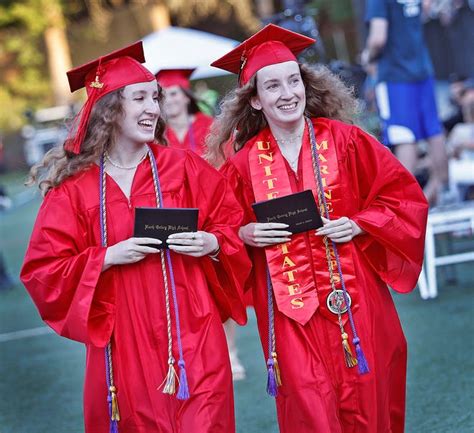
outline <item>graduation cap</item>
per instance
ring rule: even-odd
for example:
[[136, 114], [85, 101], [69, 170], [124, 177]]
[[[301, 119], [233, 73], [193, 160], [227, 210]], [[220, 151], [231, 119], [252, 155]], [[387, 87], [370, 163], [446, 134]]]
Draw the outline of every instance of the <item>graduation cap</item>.
[[164, 88], [170, 87], [176, 85], [186, 89], [190, 89], [190, 77], [195, 70], [195, 68], [183, 68], [181, 69], [163, 69], [159, 71], [156, 75], [159, 84]]
[[314, 43], [315, 39], [297, 33], [272, 24], [269, 24], [261, 30], [243, 42], [231, 51], [210, 65], [239, 75], [239, 84], [244, 86], [257, 71], [266, 66], [291, 61], [297, 61], [296, 55]]
[[65, 143], [65, 149], [76, 154], [80, 154], [80, 148], [85, 136], [91, 111], [96, 102], [105, 95], [128, 85], [143, 82], [149, 82], [155, 80], [155, 76], [141, 64], [145, 62], [143, 47], [141, 40], [131, 45], [108, 54], [71, 70], [67, 74], [71, 93], [85, 86], [88, 98], [74, 122], [77, 128], [72, 128], [74, 136], [69, 136]]

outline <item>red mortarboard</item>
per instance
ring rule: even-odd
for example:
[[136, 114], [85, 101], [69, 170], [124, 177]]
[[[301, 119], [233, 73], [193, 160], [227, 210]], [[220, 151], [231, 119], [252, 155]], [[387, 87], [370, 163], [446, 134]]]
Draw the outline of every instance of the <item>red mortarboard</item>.
[[96, 102], [102, 97], [107, 94], [128, 85], [143, 82], [149, 82], [155, 80], [155, 76], [141, 64], [145, 61], [142, 42], [140, 41], [129, 46], [111, 53], [71, 70], [67, 72], [71, 93], [85, 86], [87, 92], [88, 98], [75, 120], [79, 122], [73, 137], [68, 137], [65, 144], [65, 149], [78, 155], [82, 143], [85, 136], [91, 111]]
[[195, 68], [181, 69], [163, 69], [159, 71], [156, 75], [159, 84], [164, 88], [170, 87], [176, 85], [188, 89], [190, 88], [190, 83], [189, 79], [192, 74], [195, 70]]
[[245, 85], [255, 73], [263, 67], [288, 61], [296, 61], [296, 55], [306, 48], [315, 43], [315, 39], [297, 33], [272, 24], [269, 24], [261, 30], [243, 42], [231, 51], [210, 65], [233, 73], [240, 74], [239, 79], [239, 85]]

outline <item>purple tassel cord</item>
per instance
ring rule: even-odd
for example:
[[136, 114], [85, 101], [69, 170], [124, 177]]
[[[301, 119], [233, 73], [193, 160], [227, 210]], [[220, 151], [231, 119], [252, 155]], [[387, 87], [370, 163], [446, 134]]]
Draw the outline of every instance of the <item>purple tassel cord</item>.
[[267, 392], [270, 396], [275, 397], [277, 396], [278, 392], [277, 378], [276, 377], [274, 367], [274, 362], [273, 358], [269, 358], [267, 362], [268, 377], [267, 380]]
[[185, 364], [184, 360], [180, 360], [179, 359], [178, 364], [180, 370], [179, 379], [179, 387], [177, 395], [177, 399], [181, 400], [185, 400], [189, 398], [190, 396], [189, 389], [186, 372], [185, 368]]
[[[355, 346], [358, 369], [360, 374], [365, 374], [369, 372], [368, 364], [360, 345], [360, 340], [357, 334], [353, 316], [348, 298], [343, 276], [338, 252], [336, 243], [332, 241], [333, 248], [336, 260], [338, 272], [340, 279], [345, 301], [348, 307], [347, 314], [348, 312], [349, 321], [353, 334], [353, 343]], [[307, 117], [306, 120], [310, 134], [311, 148], [312, 151], [313, 165], [317, 167], [315, 174], [320, 192], [326, 218], [329, 219], [329, 213], [325, 197], [323, 193], [324, 189], [321, 174], [321, 170], [319, 164], [319, 158], [313, 125]]]
[[119, 433], [118, 426], [118, 425], [117, 421], [111, 421], [110, 426], [109, 433]]
[[355, 346], [359, 372], [361, 374], [365, 374], [370, 372], [367, 361], [361, 347], [360, 343], [360, 339], [357, 337], [353, 339], [353, 343]]
[[110, 392], [107, 398], [107, 399], [109, 407], [109, 413], [111, 418], [109, 426], [109, 433], [117, 433], [119, 432], [118, 427], [118, 420], [114, 419], [113, 416], [114, 414], [115, 416], [114, 411], [112, 407], [113, 403], [112, 402], [113, 398]]

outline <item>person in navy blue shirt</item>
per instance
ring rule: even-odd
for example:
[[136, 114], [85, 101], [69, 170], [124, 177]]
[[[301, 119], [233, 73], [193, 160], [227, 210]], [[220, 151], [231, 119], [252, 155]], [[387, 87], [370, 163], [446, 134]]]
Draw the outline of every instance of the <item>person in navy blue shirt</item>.
[[415, 172], [418, 161], [418, 151], [417, 142], [424, 139], [428, 141], [430, 162], [430, 178], [425, 188], [425, 195], [432, 204], [439, 203], [445, 197], [449, 196], [448, 167], [444, 136], [438, 116], [435, 99], [433, 69], [428, 50], [423, 39], [422, 16], [422, 0], [367, 0], [366, 20], [369, 24], [369, 32], [365, 48], [361, 55], [361, 61], [368, 71], [377, 71], [376, 97], [383, 128], [383, 140], [386, 145], [391, 147], [398, 159], [411, 173]]

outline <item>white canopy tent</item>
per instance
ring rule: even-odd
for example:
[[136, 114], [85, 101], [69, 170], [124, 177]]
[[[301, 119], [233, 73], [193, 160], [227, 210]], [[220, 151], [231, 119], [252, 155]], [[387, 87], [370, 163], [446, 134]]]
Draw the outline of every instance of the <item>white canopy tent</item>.
[[161, 69], [180, 68], [197, 68], [191, 79], [199, 79], [217, 76], [227, 74], [225, 71], [209, 66], [212, 62], [225, 54], [235, 47], [239, 42], [235, 40], [223, 37], [213, 34], [191, 29], [175, 27], [169, 27], [160, 31], [150, 34], [143, 38], [143, 43], [145, 55], [147, 61], [145, 65], [151, 72], [156, 73]]

